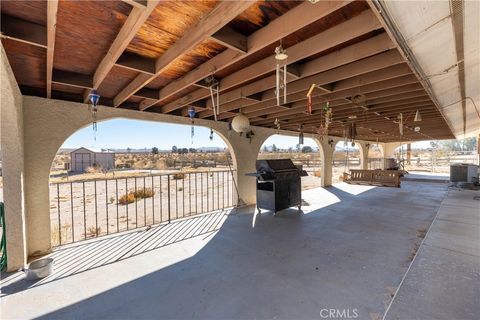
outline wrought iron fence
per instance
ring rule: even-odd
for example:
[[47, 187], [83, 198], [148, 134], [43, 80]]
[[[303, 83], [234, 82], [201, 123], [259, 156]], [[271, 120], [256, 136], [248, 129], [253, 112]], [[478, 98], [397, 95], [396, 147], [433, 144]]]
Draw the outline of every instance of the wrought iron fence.
[[234, 181], [234, 171], [224, 170], [213, 171], [183, 172], [135, 177], [56, 183], [50, 185], [50, 208], [52, 239], [52, 245], [57, 246], [119, 232], [157, 224], [226, 208], [232, 207], [238, 202]]

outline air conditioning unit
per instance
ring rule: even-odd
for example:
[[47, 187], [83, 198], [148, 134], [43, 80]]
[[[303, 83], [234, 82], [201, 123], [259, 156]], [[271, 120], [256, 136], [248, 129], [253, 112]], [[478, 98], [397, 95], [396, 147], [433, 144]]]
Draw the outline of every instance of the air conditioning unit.
[[450, 167], [450, 181], [453, 182], [474, 183], [478, 183], [479, 179], [479, 174], [478, 172], [479, 166], [471, 164], [452, 164]]

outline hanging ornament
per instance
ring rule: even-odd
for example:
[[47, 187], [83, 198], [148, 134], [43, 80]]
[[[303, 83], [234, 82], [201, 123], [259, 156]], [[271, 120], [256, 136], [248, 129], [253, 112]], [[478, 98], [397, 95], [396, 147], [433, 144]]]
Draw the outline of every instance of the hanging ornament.
[[421, 122], [422, 120], [421, 114], [420, 114], [419, 110], [416, 110], [416, 113], [414, 118], [414, 122]]
[[230, 138], [232, 134], [233, 129], [232, 128], [232, 123], [230, 122], [228, 122], [228, 131], [227, 136]]
[[325, 114], [325, 127], [327, 131], [328, 129], [328, 128], [332, 121], [333, 115], [332, 109], [329, 104], [329, 101], [327, 101], [324, 108]]
[[209, 86], [210, 93], [214, 118], [215, 121], [217, 121], [217, 117], [219, 113], [219, 83], [217, 79], [212, 75], [208, 77], [207, 77], [205, 81]]
[[280, 105], [281, 92], [283, 91], [283, 104], [286, 104], [287, 88], [287, 60], [288, 56], [286, 52], [281, 45], [275, 48], [276, 72], [276, 94], [277, 106], [281, 106]]
[[300, 130], [299, 137], [299, 143], [297, 144], [301, 145], [305, 144], [304, 143], [303, 124], [302, 126], [302, 123], [299, 127], [299, 132]]
[[234, 131], [241, 134], [245, 132], [248, 132], [250, 128], [250, 124], [249, 120], [244, 114], [240, 112], [233, 118], [232, 123], [232, 127]]
[[191, 120], [191, 142], [193, 145], [194, 129], [194, 120], [196, 113], [195, 108], [192, 106], [191, 105], [188, 109], [188, 114]]
[[315, 90], [316, 85], [314, 84], [313, 83], [310, 87], [309, 91], [307, 93], [307, 114], [312, 114], [312, 110], [313, 106], [312, 101], [312, 95], [314, 88]]
[[403, 115], [401, 112], [398, 117], [399, 121], [398, 124], [399, 122], [399, 130], [400, 136], [403, 136]]
[[212, 141], [213, 139], [213, 135], [214, 133], [212, 128], [210, 131], [209, 139]]
[[92, 90], [89, 95], [89, 99], [90, 103], [89, 105], [89, 109], [92, 115], [92, 125], [94, 133], [94, 140], [96, 140], [97, 125], [97, 121], [98, 101], [99, 103], [100, 96], [96, 90]]
[[275, 118], [274, 124], [277, 130], [279, 131], [281, 129], [281, 125], [279, 119], [277, 118]]

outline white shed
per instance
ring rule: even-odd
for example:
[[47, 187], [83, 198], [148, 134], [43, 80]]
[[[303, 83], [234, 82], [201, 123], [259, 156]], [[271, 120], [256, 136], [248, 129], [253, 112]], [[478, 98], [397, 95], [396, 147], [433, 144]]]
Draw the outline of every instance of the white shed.
[[108, 152], [94, 149], [89, 149], [82, 147], [75, 150], [70, 153], [70, 171], [80, 172], [84, 172], [89, 167], [99, 167], [107, 170], [115, 168], [115, 153], [106, 151]]

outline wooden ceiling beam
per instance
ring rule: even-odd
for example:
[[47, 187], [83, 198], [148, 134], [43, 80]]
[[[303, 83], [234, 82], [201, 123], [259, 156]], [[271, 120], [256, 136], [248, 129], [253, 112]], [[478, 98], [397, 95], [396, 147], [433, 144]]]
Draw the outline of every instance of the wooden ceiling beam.
[[[318, 20], [343, 7], [352, 2], [351, 0], [343, 0], [341, 1], [326, 1], [313, 5], [307, 2], [303, 3], [292, 9], [249, 36], [247, 41], [248, 47], [248, 51], [247, 55], [241, 53], [235, 50], [229, 49], [224, 51], [185, 75], [169, 84], [160, 90], [159, 103], [193, 84], [198, 82], [210, 75], [226, 68], [243, 59], [247, 56], [253, 54], [266, 47]], [[141, 108], [144, 110], [151, 106], [146, 104]], [[192, 99], [197, 97], [192, 95]], [[196, 92], [197, 96], [200, 93]], [[171, 111], [175, 110], [172, 107]]]
[[53, 64], [54, 56], [55, 39], [57, 18], [58, 4], [58, 0], [51, 0], [47, 2], [47, 43], [46, 66], [46, 97], [51, 99], [52, 83]]
[[136, 54], [129, 52], [124, 52], [118, 59], [115, 64], [115, 66], [127, 69], [134, 71], [152, 75], [155, 74], [155, 59], [146, 58]]
[[[380, 24], [371, 11], [364, 11], [359, 15], [314, 36], [292, 46], [287, 49], [288, 59], [288, 63], [294, 63], [310, 56], [341, 44], [345, 42], [380, 28]], [[272, 55], [229, 75], [220, 80], [220, 90], [225, 91], [235, 86], [262, 76], [274, 70], [275, 68], [275, 54]], [[162, 108], [162, 112], [167, 113], [178, 108], [182, 103], [181, 98], [175, 101], [166, 105]], [[194, 97], [191, 102], [209, 97], [203, 94], [197, 95], [194, 91], [191, 95]], [[238, 99], [245, 95], [241, 89], [234, 89]]]
[[144, 8], [145, 10], [148, 5], [148, 1], [146, 0], [121, 0], [124, 2], [129, 4], [133, 7], [138, 8], [143, 10]]
[[[145, 6], [134, 5], [131, 11], [105, 56], [103, 58], [96, 70], [93, 77], [93, 89], [98, 89], [103, 81], [121, 56], [134, 37], [156, 7], [159, 1], [157, 0], [148, 0]], [[84, 102], [87, 103], [89, 98], [89, 91], [85, 91], [84, 96]], [[131, 4], [139, 3], [136, 1], [127, 1]]]
[[247, 53], [248, 49], [248, 37], [245, 36], [235, 31], [229, 27], [225, 26], [212, 35], [211, 39], [220, 44], [230, 49], [238, 51], [243, 54]]
[[[322, 101], [332, 101], [338, 99], [347, 98], [359, 93], [368, 93], [385, 90], [409, 84], [415, 84], [419, 82], [414, 75], [399, 76], [398, 78], [388, 79], [392, 76], [395, 76], [395, 73], [390, 73], [378, 72], [380, 76], [375, 82], [354, 88], [342, 90], [335, 92], [324, 94], [318, 94], [314, 96], [314, 101], [320, 97], [322, 98]], [[268, 99], [268, 101], [251, 105], [241, 110], [246, 114], [247, 118], [251, 113], [260, 115], [261, 114], [267, 115], [282, 109], [276, 108], [274, 101]], [[287, 96], [287, 100], [289, 103], [294, 102], [304, 101], [302, 106], [306, 107], [306, 94], [309, 90], [305, 90]], [[221, 114], [219, 118], [221, 119], [228, 118]], [[385, 73], [385, 77], [381, 75]], [[389, 67], [389, 69], [394, 67]]]
[[[304, 78], [325, 71], [380, 53], [389, 49], [392, 45], [386, 34], [383, 34], [342, 49], [318, 58], [298, 67], [301, 71], [300, 76]], [[256, 93], [268, 90], [274, 91], [275, 83], [275, 76], [265, 78], [223, 94], [220, 99], [220, 111], [230, 111], [241, 107], [246, 110], [256, 108], [252, 103], [246, 104], [236, 101], [240, 95]], [[202, 112], [201, 117], [206, 117], [212, 114], [211, 110]], [[313, 82], [304, 83], [305, 89], [308, 89]], [[290, 94], [292, 93], [291, 84], [289, 84], [286, 91]], [[274, 98], [271, 97], [267, 98], [262, 95], [262, 100], [270, 100]], [[321, 85], [325, 87], [329, 83], [323, 82]], [[334, 88], [329, 86], [327, 89], [331, 91]], [[207, 107], [211, 107], [211, 104], [207, 103]]]
[[129, 98], [137, 91], [149, 83], [168, 68], [178, 57], [194, 48], [206, 39], [219, 30], [236, 17], [252, 5], [253, 1], [245, 1], [229, 2], [231, 1], [220, 2], [208, 13], [203, 16], [198, 23], [185, 32], [184, 36], [179, 39], [162, 54], [155, 62], [155, 75], [140, 74], [122, 90], [114, 99], [114, 106], [117, 107]]
[[47, 48], [47, 27], [41, 25], [17, 18], [5, 14], [1, 14], [1, 37], [4, 38], [33, 45], [38, 47]]

